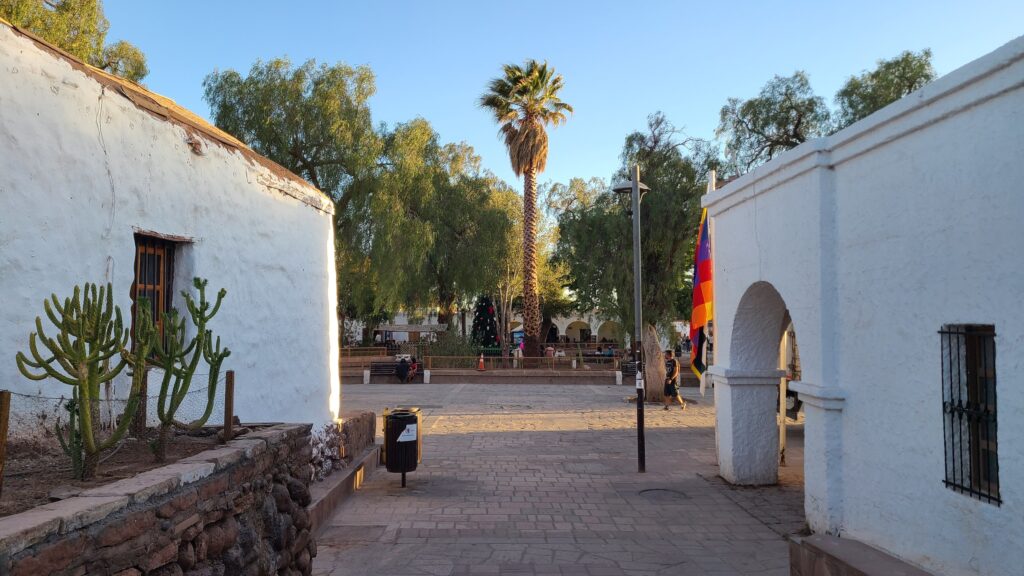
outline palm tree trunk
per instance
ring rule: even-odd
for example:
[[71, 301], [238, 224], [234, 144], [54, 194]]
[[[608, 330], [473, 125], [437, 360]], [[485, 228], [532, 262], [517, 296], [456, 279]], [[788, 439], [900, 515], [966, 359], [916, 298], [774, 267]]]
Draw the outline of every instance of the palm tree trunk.
[[523, 281], [523, 320], [526, 343], [525, 347], [527, 355], [540, 355], [540, 329], [541, 321], [537, 285], [536, 256], [536, 172], [532, 167], [524, 171], [524, 206], [523, 231], [524, 237], [523, 268], [524, 272]]

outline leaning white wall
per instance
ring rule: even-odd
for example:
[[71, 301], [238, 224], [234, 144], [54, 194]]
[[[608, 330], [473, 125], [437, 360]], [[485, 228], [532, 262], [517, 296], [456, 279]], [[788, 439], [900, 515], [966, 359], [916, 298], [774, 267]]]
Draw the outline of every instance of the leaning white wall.
[[[1024, 413], [1024, 313], [1020, 298], [1024, 287], [1024, 193], [1024, 41], [1022, 37], [834, 136], [803, 145], [705, 198], [715, 223], [717, 363], [724, 369], [742, 368], [736, 342], [753, 345], [732, 329], [739, 299], [754, 281], [768, 281], [775, 286], [793, 315], [806, 381], [796, 386], [812, 400], [805, 431], [806, 504], [809, 523], [867, 542], [939, 574], [1019, 575], [1024, 558], [1024, 423], [1019, 415]], [[1000, 507], [945, 489], [939, 327], [948, 323], [990, 323], [996, 326]]]
[[192, 153], [185, 129], [155, 117], [0, 24], [0, 303], [0, 386], [23, 394], [70, 395], [69, 388], [52, 380], [35, 383], [20, 376], [14, 363], [15, 352], [27, 349], [27, 337], [44, 298], [53, 292], [68, 296], [74, 285], [87, 281], [113, 284], [117, 304], [128, 315], [134, 263], [134, 231], [144, 230], [194, 239], [177, 252], [175, 292], [190, 286], [186, 279], [197, 276], [209, 279], [212, 295], [223, 286], [229, 294], [211, 326], [232, 351], [224, 367], [236, 371], [236, 413], [246, 421], [326, 422], [330, 417], [329, 398], [338, 387], [332, 226], [330, 215], [281, 192], [287, 188], [300, 195], [318, 194], [311, 188], [278, 178], [266, 168], [198, 135], [203, 154]]

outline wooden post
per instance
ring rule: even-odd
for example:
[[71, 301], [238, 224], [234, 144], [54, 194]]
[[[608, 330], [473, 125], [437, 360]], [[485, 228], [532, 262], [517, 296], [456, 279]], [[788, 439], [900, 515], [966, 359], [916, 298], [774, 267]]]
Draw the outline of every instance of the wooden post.
[[233, 427], [234, 413], [233, 409], [234, 391], [234, 377], [235, 375], [233, 370], [226, 371], [225, 388], [224, 423], [223, 435], [225, 443], [229, 441], [233, 438]]
[[0, 392], [0, 494], [2, 494], [3, 478], [6, 460], [8, 428], [11, 398], [11, 392], [4, 390]]

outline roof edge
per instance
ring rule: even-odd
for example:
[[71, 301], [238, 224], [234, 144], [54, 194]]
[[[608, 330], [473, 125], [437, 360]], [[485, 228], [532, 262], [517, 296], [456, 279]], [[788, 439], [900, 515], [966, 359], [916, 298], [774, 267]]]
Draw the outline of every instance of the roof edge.
[[328, 195], [288, 169], [258, 153], [230, 134], [210, 124], [194, 113], [179, 105], [171, 99], [151, 91], [133, 82], [106, 72], [87, 63], [41, 38], [29, 30], [18, 27], [0, 16], [0, 24], [9, 28], [17, 35], [29, 40], [42, 50], [66, 62], [73, 68], [82, 72], [91, 79], [123, 97], [139, 109], [161, 120], [179, 126], [192, 135], [198, 134], [208, 140], [231, 151], [236, 151], [252, 163], [260, 165], [278, 179], [284, 181], [284, 185], [268, 186], [267, 182], [259, 182], [264, 186], [286, 194], [319, 211], [334, 214], [334, 204]]

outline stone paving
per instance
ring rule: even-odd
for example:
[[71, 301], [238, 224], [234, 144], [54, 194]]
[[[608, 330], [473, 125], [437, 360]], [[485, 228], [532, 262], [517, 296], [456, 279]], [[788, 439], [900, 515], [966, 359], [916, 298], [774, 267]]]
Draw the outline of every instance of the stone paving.
[[418, 405], [425, 411], [423, 461], [402, 489], [399, 476], [380, 469], [336, 513], [319, 538], [314, 574], [319, 576], [492, 575], [778, 575], [788, 575], [788, 550], [784, 535], [803, 528], [802, 425], [793, 426], [779, 487], [733, 488], [717, 476], [711, 394], [702, 399], [696, 390], [684, 389], [684, 397], [698, 401], [685, 411], [651, 406], [646, 411], [647, 473], [636, 473], [635, 405], [623, 401], [630, 388], [611, 386], [461, 385], [354, 385], [344, 387], [345, 408], [381, 411], [385, 406]]

